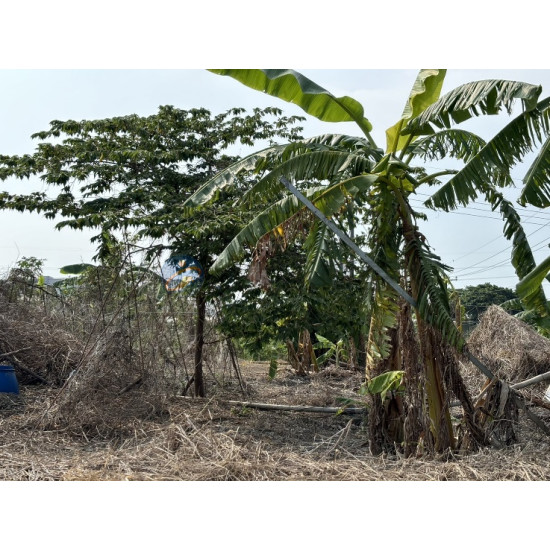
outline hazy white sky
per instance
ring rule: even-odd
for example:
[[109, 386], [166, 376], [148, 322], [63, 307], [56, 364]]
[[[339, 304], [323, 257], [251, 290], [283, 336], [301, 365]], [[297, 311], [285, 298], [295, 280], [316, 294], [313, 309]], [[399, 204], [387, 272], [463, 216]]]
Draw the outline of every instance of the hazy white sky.
[[[159, 105], [171, 104], [181, 108], [205, 107], [216, 113], [237, 106], [249, 108], [273, 105], [282, 107], [286, 114], [303, 114], [299, 108], [245, 87], [230, 78], [218, 76], [203, 70], [8, 70], [0, 71], [0, 154], [22, 154], [32, 152], [37, 143], [29, 138], [32, 133], [47, 128], [50, 120], [102, 118], [134, 113], [148, 115], [156, 112]], [[421, 226], [430, 243], [445, 262], [454, 267], [457, 287], [489, 281], [512, 288], [517, 281], [509, 264], [510, 245], [502, 236], [502, 223], [497, 214], [490, 212], [488, 205], [481, 203], [455, 213], [429, 213], [430, 222]], [[95, 249], [89, 242], [90, 233], [53, 229], [54, 223], [38, 215], [3, 212], [0, 248], [0, 269], [5, 271], [24, 255], [45, 258], [46, 275], [59, 276], [59, 266], [91, 260]], [[373, 135], [378, 144], [384, 146], [384, 133], [399, 117], [418, 70], [302, 70], [304, 74], [336, 95], [348, 95], [360, 101], [374, 126]], [[543, 85], [543, 97], [550, 93], [550, 70], [448, 70], [443, 93], [463, 83], [484, 78], [505, 78]], [[532, 234], [531, 243], [538, 261], [547, 257], [550, 238], [550, 213], [530, 210], [522, 210], [526, 231]], [[304, 124], [304, 135], [309, 136], [328, 132], [358, 134], [358, 130], [353, 123], [328, 124], [309, 117]], [[477, 118], [464, 125], [488, 139], [507, 121], [505, 116]], [[42, 189], [41, 181], [0, 183], [0, 189], [28, 191]], [[519, 166], [515, 174], [519, 185], [526, 168]], [[517, 190], [506, 190], [508, 198], [516, 198]], [[427, 197], [419, 195], [416, 207]]]

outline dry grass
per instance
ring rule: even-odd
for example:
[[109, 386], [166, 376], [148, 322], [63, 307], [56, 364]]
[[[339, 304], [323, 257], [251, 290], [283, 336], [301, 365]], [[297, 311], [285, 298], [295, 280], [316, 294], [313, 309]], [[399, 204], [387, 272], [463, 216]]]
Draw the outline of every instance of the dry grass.
[[[36, 387], [23, 387], [20, 398], [0, 407], [0, 479], [9, 480], [333, 480], [339, 481], [438, 480], [550, 480], [549, 440], [525, 425], [519, 445], [500, 451], [486, 449], [476, 454], [435, 459], [400, 459], [396, 457], [374, 457], [369, 454], [364, 425], [344, 416], [251, 410], [228, 405], [226, 399], [235, 397], [237, 390], [235, 379], [228, 379], [209, 388], [212, 397], [206, 400], [166, 398], [163, 414], [125, 420], [118, 428], [112, 422], [107, 429], [85, 429], [77, 424], [45, 422], [49, 417], [48, 407], [53, 404], [60, 390]], [[361, 380], [358, 374], [297, 376], [288, 369], [282, 369], [274, 381], [268, 381], [266, 364], [243, 364], [243, 372], [252, 399], [275, 403], [330, 405], [338, 404], [338, 399], [353, 396], [355, 387]], [[137, 388], [135, 394], [145, 397]]]

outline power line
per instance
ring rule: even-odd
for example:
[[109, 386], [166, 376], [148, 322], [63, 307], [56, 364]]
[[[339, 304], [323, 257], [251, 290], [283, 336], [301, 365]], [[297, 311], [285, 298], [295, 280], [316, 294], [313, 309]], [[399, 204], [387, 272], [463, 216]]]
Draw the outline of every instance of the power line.
[[[513, 245], [511, 243], [510, 245], [490, 256], [485, 258], [484, 259], [469, 266], [462, 268], [457, 269], [457, 271], [462, 271], [474, 268], [479, 267], [480, 263], [481, 263], [501, 254], [511, 249]], [[534, 247], [538, 246], [547, 240], [546, 238], [531, 247], [532, 252]], [[544, 226], [525, 236], [530, 237], [542, 229]], [[545, 225], [550, 225], [550, 221], [549, 223]]]
[[[478, 208], [471, 206], [460, 207], [460, 208], [482, 212], [486, 212], [488, 214], [495, 214], [498, 216], [488, 216], [487, 219], [502, 219], [498, 211], [492, 209], [490, 203], [481, 203], [473, 200], [472, 203], [482, 206], [489, 206], [489, 208]], [[530, 223], [536, 225], [541, 225], [534, 222], [528, 222], [526, 221], [534, 218], [547, 221], [550, 221], [550, 213], [537, 211], [533, 212], [530, 210], [525, 209], [527, 213], [531, 214], [521, 223]], [[418, 208], [420, 207], [426, 209], [431, 212], [442, 212], [439, 210], [434, 210], [425, 206], [425, 201], [419, 198], [409, 198], [409, 200], [420, 204], [414, 208]], [[467, 215], [467, 213], [454, 210], [444, 213]], [[429, 197], [431, 195], [422, 194], [418, 194]], [[537, 214], [545, 214], [541, 216]]]
[[458, 261], [464, 258], [473, 254], [483, 248], [499, 240], [504, 237], [502, 235], [498, 235], [497, 237], [480, 246], [472, 251], [455, 259], [454, 261]]
[[[493, 220], [502, 222], [502, 218], [499, 216], [486, 216], [475, 214], [471, 214], [466, 212], [450, 211], [445, 214], [460, 215], [481, 218], [487, 220]], [[550, 222], [550, 218], [547, 223], [528, 222], [526, 221], [522, 222], [522, 225], [526, 225], [547, 226]], [[435, 212], [426, 207], [420, 206], [415, 206], [416, 209], [424, 208], [423, 212]]]
[[[548, 246], [547, 237], [531, 246], [531, 252], [536, 252]], [[482, 267], [478, 262], [469, 266], [464, 267], [460, 267], [454, 268], [458, 271], [462, 271], [467, 270], [478, 267]], [[508, 246], [499, 253], [504, 253], [511, 249], [512, 245]], [[492, 257], [488, 257], [481, 261], [485, 261]], [[498, 253], [494, 255], [498, 255]], [[498, 262], [501, 263], [503, 262]]]
[[[487, 209], [483, 208], [477, 208], [470, 206], [460, 207], [465, 209], [472, 210], [481, 212], [485, 212], [488, 214], [497, 214], [497, 219], [501, 219], [501, 217], [498, 212], [498, 211], [491, 208]], [[532, 214], [525, 219], [527, 220], [535, 218], [542, 220], [550, 220], [550, 212], [546, 215], [542, 216], [536, 214], [545, 214], [542, 212], [536, 212], [526, 211]], [[423, 199], [413, 199], [415, 198], [409, 200], [420, 203], [421, 207], [422, 207], [432, 212], [438, 212], [437, 210], [433, 210], [425, 206]], [[454, 210], [445, 213], [462, 213]], [[475, 203], [481, 206], [486, 203]], [[526, 221], [521, 222], [526, 224]]]
[[[514, 209], [518, 211], [525, 211], [531, 213], [533, 212], [532, 208], [536, 208], [534, 214], [539, 214], [544, 215], [542, 219], [546, 219], [550, 218], [550, 213], [545, 211], [544, 209], [540, 209], [536, 207], [526, 208], [528, 207], [523, 207], [519, 205], [514, 205]], [[491, 212], [497, 212], [491, 208], [493, 207], [491, 204], [487, 202], [478, 200], [472, 200], [471, 203], [476, 204], [482, 206], [489, 206]], [[420, 196], [431, 198], [433, 195], [425, 193], [417, 192], [416, 191], [415, 195]], [[463, 208], [471, 208], [467, 206]], [[421, 199], [416, 199], [421, 201]]]
[[[467, 271], [478, 268], [477, 270], [469, 273], [462, 273], [467, 276], [485, 272], [499, 267], [503, 267], [509, 263], [508, 259], [489, 266], [482, 266], [482, 263], [510, 250], [512, 246], [511, 244], [503, 249], [469, 266], [458, 268], [455, 272]], [[550, 226], [550, 221], [544, 224], [526, 221], [534, 218], [547, 220], [549, 218], [545, 216], [537, 216], [537, 213], [544, 213], [542, 212], [533, 212], [526, 209], [531, 215], [522, 221], [522, 225], [536, 225], [540, 227], [526, 236], [531, 236], [545, 227]], [[481, 216], [464, 212], [451, 211], [450, 213], [458, 215], [467, 215], [473, 217], [480, 217], [484, 219], [496, 219], [501, 220], [500, 216], [496, 217], [492, 216]], [[500, 239], [500, 235], [461, 257], [459, 259], [466, 257]], [[532, 253], [546, 247], [547, 238], [531, 247]], [[488, 213], [497, 213], [491, 207], [490, 210], [480, 208], [470, 207], [469, 210], [483, 211]], [[423, 200], [414, 198], [410, 200], [422, 203], [421, 208], [427, 209], [423, 204]], [[478, 204], [483, 205], [492, 206], [488, 203], [483, 203], [472, 201]], [[420, 195], [429, 197], [429, 194], [417, 193]], [[538, 248], [535, 248], [543, 242], [545, 243]]]
[[[472, 251], [457, 258], [453, 261], [458, 261], [474, 253], [504, 237], [503, 235], [500, 235], [482, 245], [478, 247]], [[529, 219], [531, 218], [526, 218]]]
[[[483, 280], [487, 280], [487, 277], [473, 277], [475, 278], [468, 277], [461, 277], [460, 276], [460, 281], [468, 281]], [[517, 275], [513, 275], [509, 276], [492, 276], [489, 278], [494, 279], [517, 279]], [[458, 277], [455, 277], [454, 280], [458, 281], [459, 279]]]

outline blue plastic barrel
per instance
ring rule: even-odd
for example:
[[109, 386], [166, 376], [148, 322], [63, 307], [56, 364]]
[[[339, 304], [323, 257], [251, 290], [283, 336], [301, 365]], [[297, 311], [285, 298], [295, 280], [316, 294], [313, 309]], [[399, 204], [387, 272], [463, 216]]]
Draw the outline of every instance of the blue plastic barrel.
[[14, 367], [10, 365], [0, 365], [0, 393], [12, 393], [19, 394], [19, 388], [17, 380], [15, 373]]

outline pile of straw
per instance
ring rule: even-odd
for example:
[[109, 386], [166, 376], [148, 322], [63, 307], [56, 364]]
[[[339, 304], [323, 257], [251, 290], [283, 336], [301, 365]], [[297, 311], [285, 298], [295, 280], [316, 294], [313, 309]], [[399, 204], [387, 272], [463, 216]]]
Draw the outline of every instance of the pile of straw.
[[512, 383], [520, 382], [531, 377], [550, 371], [550, 340], [542, 336], [524, 322], [510, 315], [499, 306], [491, 306], [482, 316], [478, 325], [469, 337], [468, 346], [471, 352], [485, 362], [498, 377]]

